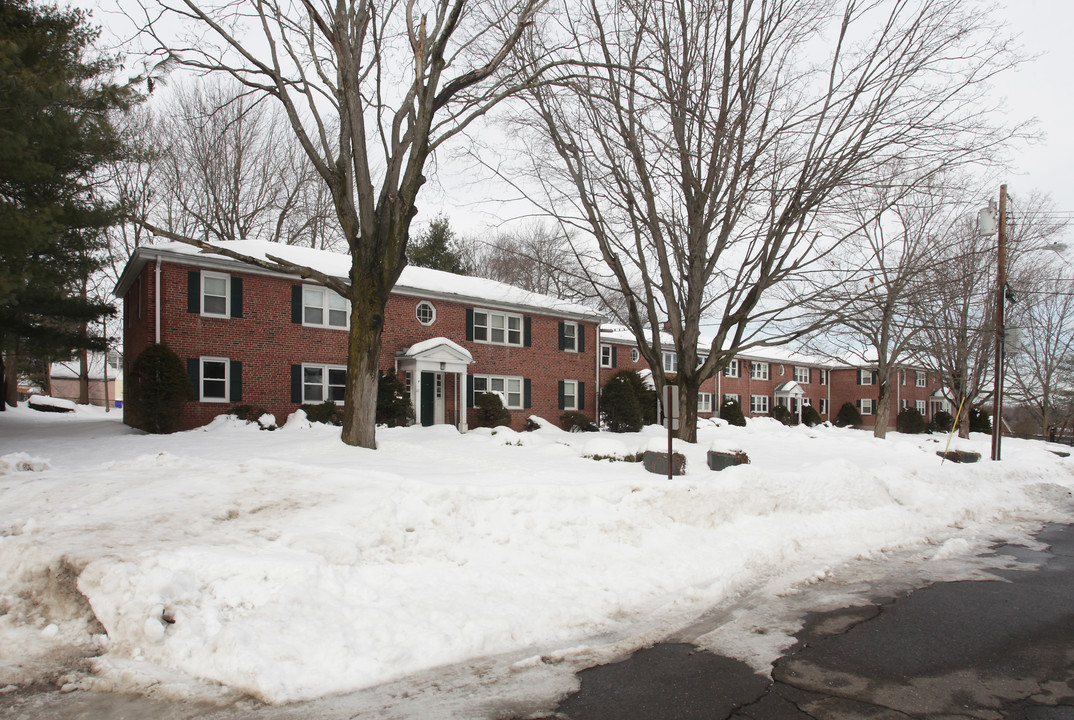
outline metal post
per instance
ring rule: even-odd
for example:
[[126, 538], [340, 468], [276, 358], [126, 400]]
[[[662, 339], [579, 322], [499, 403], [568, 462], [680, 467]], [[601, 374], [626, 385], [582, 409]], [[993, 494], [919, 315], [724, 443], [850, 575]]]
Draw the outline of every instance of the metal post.
[[1004, 183], [1000, 189], [998, 216], [998, 242], [996, 305], [996, 322], [994, 373], [992, 450], [991, 459], [998, 462], [1001, 458], [1004, 356], [1006, 273], [1006, 242], [1007, 220], [1006, 214], [1007, 198], [1007, 187]]

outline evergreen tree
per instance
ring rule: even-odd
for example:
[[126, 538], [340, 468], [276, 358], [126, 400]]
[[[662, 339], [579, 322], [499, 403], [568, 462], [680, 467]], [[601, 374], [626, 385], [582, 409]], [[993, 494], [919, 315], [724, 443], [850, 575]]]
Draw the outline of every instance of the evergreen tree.
[[453, 232], [450, 227], [448, 218], [440, 214], [406, 251], [409, 264], [464, 275], [469, 274], [470, 270], [463, 261]]
[[103, 229], [116, 221], [116, 209], [94, 195], [95, 172], [103, 163], [121, 156], [122, 146], [111, 123], [111, 115], [131, 101], [131, 91], [108, 80], [118, 65], [117, 59], [92, 55], [92, 46], [99, 32], [87, 23], [85, 10], [61, 10], [23, 0], [6, 0], [0, 4], [0, 126], [0, 346], [4, 359], [5, 399], [12, 405], [15, 397], [16, 357], [21, 351], [68, 356], [78, 348], [104, 349], [103, 340], [88, 333], [89, 324], [111, 311], [108, 305], [95, 298], [89, 290], [89, 277], [99, 266], [99, 251], [103, 246]]

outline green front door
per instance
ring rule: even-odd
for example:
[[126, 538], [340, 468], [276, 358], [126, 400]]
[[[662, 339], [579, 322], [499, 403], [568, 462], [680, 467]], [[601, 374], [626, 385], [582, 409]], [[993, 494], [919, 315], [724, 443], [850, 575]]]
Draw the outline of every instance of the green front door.
[[435, 409], [435, 373], [429, 372], [421, 372], [420, 408], [421, 424], [424, 426], [430, 426], [434, 424]]

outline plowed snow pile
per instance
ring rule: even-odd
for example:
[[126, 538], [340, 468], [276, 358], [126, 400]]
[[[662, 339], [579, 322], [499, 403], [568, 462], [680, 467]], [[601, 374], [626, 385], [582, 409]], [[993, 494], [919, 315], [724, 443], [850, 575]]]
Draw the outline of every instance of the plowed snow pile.
[[[788, 586], [814, 578], [836, 563], [930, 543], [946, 553], [977, 551], [1002, 529], [1069, 517], [1074, 466], [1041, 443], [1006, 440], [1002, 463], [942, 464], [936, 454], [946, 437], [890, 435], [884, 442], [858, 430], [787, 428], [763, 419], [742, 428], [702, 425], [697, 446], [677, 446], [689, 458], [687, 475], [671, 480], [645, 472], [641, 464], [586, 457], [633, 454], [663, 436], [659, 427], [635, 435], [567, 434], [549, 425], [532, 433], [478, 430], [463, 435], [445, 426], [378, 431], [378, 451], [345, 447], [336, 430], [294, 417], [275, 433], [225, 418], [201, 430], [167, 436], [146, 436], [122, 426], [117, 415], [81, 407], [71, 415], [47, 415], [22, 408], [0, 414], [0, 688], [44, 680], [138, 688], [151, 681], [238, 690], [269, 702], [285, 702], [353, 690], [427, 668], [494, 653], [577, 646], [588, 638], [627, 636], [634, 627], [685, 620], [764, 577]], [[752, 464], [709, 472], [704, 455], [712, 444], [746, 450]], [[975, 436], [957, 446], [988, 454], [988, 437]]]

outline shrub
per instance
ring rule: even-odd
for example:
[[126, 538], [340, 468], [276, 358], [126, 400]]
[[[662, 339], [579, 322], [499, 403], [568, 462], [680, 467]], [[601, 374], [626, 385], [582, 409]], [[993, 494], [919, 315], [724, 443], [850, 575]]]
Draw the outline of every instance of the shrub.
[[475, 393], [474, 406], [476, 411], [478, 427], [495, 427], [503, 425], [509, 426], [511, 421], [510, 413], [504, 406], [501, 398], [498, 394], [490, 392]]
[[930, 424], [930, 428], [942, 432], [950, 432], [952, 429], [954, 424], [954, 420], [952, 416], [949, 412], [941, 410], [935, 413]]
[[338, 426], [342, 425], [342, 420], [340, 414], [342, 407], [338, 405], [333, 400], [327, 400], [319, 404], [302, 404], [300, 409], [304, 410], [309, 421]]
[[776, 404], [771, 410], [769, 415], [785, 426], [789, 426], [794, 424], [796, 418], [786, 406]]
[[808, 427], [813, 427], [822, 424], [823, 420], [818, 411], [812, 405], [806, 405], [802, 407], [801, 416], [802, 423]]
[[720, 417], [725, 420], [731, 425], [740, 426], [746, 426], [746, 421], [739, 402], [735, 400], [727, 400], [720, 406]]
[[919, 411], [912, 407], [907, 407], [899, 412], [896, 419], [896, 428], [900, 433], [911, 434], [919, 434], [924, 432], [926, 428], [926, 423], [925, 419]]
[[130, 425], [151, 433], [160, 434], [172, 432], [178, 423], [183, 403], [192, 397], [191, 381], [180, 358], [164, 344], [150, 343], [136, 358], [128, 375], [125, 390], [127, 420]]
[[846, 402], [841, 407], [833, 423], [836, 427], [861, 427], [863, 423], [862, 415], [853, 402]]
[[637, 392], [637, 387], [629, 376], [633, 375], [640, 380], [635, 371], [622, 371], [613, 376], [603, 387], [600, 398], [600, 414], [603, 424], [612, 432], [638, 432], [643, 426], [643, 415]]
[[971, 432], [975, 432], [991, 434], [993, 429], [989, 414], [978, 408], [972, 408], [969, 414], [969, 428]]
[[580, 412], [566, 412], [561, 415], [560, 422], [563, 429], [572, 432], [593, 432], [599, 430], [598, 426], [594, 423], [592, 419]]
[[263, 408], [246, 404], [242, 404], [231, 408], [227, 413], [236, 417], [241, 420], [248, 422], [257, 422], [261, 416], [268, 412]]
[[376, 423], [391, 427], [406, 426], [412, 423], [415, 417], [413, 406], [403, 382], [397, 375], [396, 370], [392, 369], [380, 376], [378, 384], [378, 391], [376, 415]]

